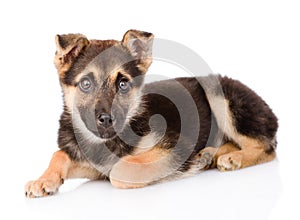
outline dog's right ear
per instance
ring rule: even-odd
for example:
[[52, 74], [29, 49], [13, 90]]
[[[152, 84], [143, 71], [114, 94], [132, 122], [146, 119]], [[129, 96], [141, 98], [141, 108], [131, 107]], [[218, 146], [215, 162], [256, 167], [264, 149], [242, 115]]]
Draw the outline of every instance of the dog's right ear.
[[143, 72], [141, 73], [146, 73], [147, 69], [148, 69], [152, 62], [152, 50], [154, 35], [151, 33], [135, 30], [128, 30], [124, 35], [122, 41], [123, 45], [127, 47], [133, 57], [133, 58], [137, 60], [139, 69]]
[[56, 51], [55, 58], [54, 62], [57, 69], [58, 69], [60, 73], [63, 69], [65, 72], [72, 62], [80, 53], [89, 43], [88, 39], [83, 35], [81, 34], [67, 34], [65, 35], [57, 35], [55, 36], [56, 46]]

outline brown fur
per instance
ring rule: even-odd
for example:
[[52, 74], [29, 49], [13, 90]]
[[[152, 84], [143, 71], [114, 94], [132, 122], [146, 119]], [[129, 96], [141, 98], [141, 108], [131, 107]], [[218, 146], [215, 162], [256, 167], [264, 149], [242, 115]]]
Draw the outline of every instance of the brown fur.
[[208, 153], [213, 156], [213, 160], [209, 167], [209, 168], [213, 168], [217, 167], [221, 171], [225, 171], [234, 170], [251, 166], [263, 163], [268, 162], [274, 159], [276, 155], [275, 152], [271, 153], [266, 153], [265, 145], [257, 140], [245, 137], [241, 146], [241, 148], [229, 142], [217, 148], [213, 147], [208, 147], [202, 150], [199, 155], [201, 157], [203, 154]]
[[211, 156], [213, 160], [212, 160], [210, 165], [206, 168], [216, 168], [217, 166], [217, 162], [219, 157], [223, 155], [228, 154], [228, 153], [240, 150], [239, 148], [232, 144], [232, 143], [229, 142], [219, 147], [207, 147], [200, 152], [198, 156], [201, 158], [205, 153], [207, 153]]
[[[148, 69], [152, 62], [152, 49], [149, 48], [151, 48], [153, 43], [154, 35], [150, 33], [137, 31], [133, 30], [128, 30], [125, 34], [122, 40], [122, 41], [126, 47], [127, 46], [133, 55], [139, 60], [140, 60], [138, 66], [142, 73], [146, 73]], [[148, 43], [146, 44], [140, 43], [142, 42], [140, 41], [145, 41]], [[141, 51], [141, 53], [137, 53], [132, 51]]]
[[72, 162], [69, 157], [66, 153], [60, 150], [55, 153], [54, 154], [52, 158], [48, 167], [41, 177], [38, 180], [29, 182], [26, 186], [25, 188], [26, 192], [26, 196], [30, 197], [30, 198], [38, 196], [43, 196], [50, 195], [56, 192], [61, 184], [63, 184], [64, 180], [67, 176], [70, 167]]
[[110, 176], [110, 180], [113, 186], [120, 188], [138, 188], [143, 187], [161, 179], [163, 177], [167, 176], [172, 168], [168, 165], [169, 157], [169, 152], [161, 148], [156, 146], [150, 150], [139, 154], [134, 156], [129, 155], [121, 159], [112, 169]]
[[26, 186], [25, 185], [26, 196], [33, 198], [39, 196], [44, 196], [51, 195], [57, 192], [58, 188], [63, 184], [65, 179], [76, 178], [102, 179], [105, 177], [101, 175], [101, 173], [87, 163], [78, 163], [70, 159], [68, 155], [64, 151], [60, 150], [55, 152], [53, 156], [47, 169], [39, 179], [35, 181], [28, 182]]
[[89, 42], [84, 35], [80, 34], [69, 34], [67, 35], [57, 35], [55, 38], [57, 49], [55, 56], [54, 63], [57, 69], [60, 76], [63, 77], [63, 74], [70, 69], [71, 63], [73, 58], [78, 56], [79, 54], [83, 49], [85, 47], [89, 44]]
[[[120, 188], [137, 188], [160, 182], [181, 178], [199, 173], [199, 171], [209, 167], [218, 167], [220, 171], [234, 170], [270, 161], [275, 158], [277, 119], [267, 104], [253, 91], [238, 81], [225, 77], [212, 75], [205, 77], [177, 78], [143, 85], [144, 76], [152, 61], [153, 34], [135, 30], [128, 30], [121, 41], [111, 40], [89, 40], [82, 34], [56, 35], [57, 49], [54, 62], [58, 72], [64, 95], [64, 110], [61, 116], [58, 143], [61, 150], [55, 153], [48, 168], [38, 180], [29, 182], [25, 187], [27, 198], [46, 196], [55, 193], [66, 178], [110, 179], [113, 186]], [[110, 124], [102, 125], [100, 120], [103, 114], [108, 115]], [[81, 85], [88, 79], [92, 89], [85, 91]], [[122, 89], [124, 82], [128, 83], [129, 91]], [[166, 123], [159, 117], [151, 117], [159, 115], [163, 117]]]

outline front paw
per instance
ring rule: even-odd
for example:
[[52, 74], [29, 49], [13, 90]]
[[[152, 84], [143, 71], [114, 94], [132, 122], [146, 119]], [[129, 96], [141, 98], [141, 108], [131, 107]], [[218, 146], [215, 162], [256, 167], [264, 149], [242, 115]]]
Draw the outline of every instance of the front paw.
[[29, 198], [32, 198], [43, 197], [55, 194], [58, 190], [61, 184], [62, 186], [63, 182], [63, 179], [57, 178], [40, 178], [40, 179], [33, 181], [28, 182], [25, 187], [25, 196]]

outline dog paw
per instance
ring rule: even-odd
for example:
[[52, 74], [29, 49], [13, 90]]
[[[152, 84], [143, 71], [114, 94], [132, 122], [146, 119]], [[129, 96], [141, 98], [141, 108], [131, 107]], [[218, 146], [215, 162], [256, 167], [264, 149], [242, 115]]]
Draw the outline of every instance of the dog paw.
[[217, 166], [220, 171], [231, 171], [236, 170], [241, 168], [242, 164], [242, 155], [235, 153], [228, 153], [230, 154], [226, 154], [219, 157], [217, 162]]
[[217, 149], [213, 147], [207, 147], [200, 151], [201, 152], [197, 155], [198, 161], [200, 166], [202, 166], [202, 169], [207, 169], [213, 167], [215, 158], [214, 157], [217, 151]]
[[33, 181], [28, 182], [25, 187], [25, 196], [29, 198], [32, 198], [43, 197], [55, 194], [58, 190], [60, 186], [61, 185], [62, 185], [64, 180], [59, 178], [54, 178], [50, 179], [46, 178], [40, 178], [40, 179]]

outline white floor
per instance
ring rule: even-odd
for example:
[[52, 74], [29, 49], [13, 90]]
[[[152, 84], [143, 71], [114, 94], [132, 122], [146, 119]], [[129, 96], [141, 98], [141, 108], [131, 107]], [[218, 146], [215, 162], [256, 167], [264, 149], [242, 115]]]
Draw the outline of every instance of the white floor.
[[[288, 196], [284, 191], [280, 174], [280, 162], [274, 161], [270, 163], [234, 172], [227, 172], [223, 173], [216, 170], [212, 170], [204, 172], [195, 177], [177, 181], [156, 185], [142, 189], [124, 190], [113, 188], [109, 182], [78, 180], [70, 180], [65, 182], [59, 193], [51, 197], [35, 199], [26, 199], [23, 195], [23, 181], [13, 182], [9, 180], [4, 183], [5, 188], [1, 195], [2, 209], [0, 213], [1, 219], [8, 216], [12, 219], [50, 219], [103, 219], [108, 217], [112, 219], [183, 219], [187, 218], [206, 219], [254, 220], [279, 219], [278, 214], [283, 214], [287, 211], [286, 207], [280, 205], [285, 202], [283, 196]], [[286, 219], [297, 219], [296, 212], [286, 213]]]
[[[0, 84], [0, 179], [0, 219], [70, 219], [74, 220], [87, 219], [155, 219], [246, 220], [300, 220], [299, 142], [300, 106], [299, 100], [300, 50], [300, 10], [299, 1], [289, 0], [268, 1], [264, 0], [240, 1], [236, 0], [194, 1], [153, 1], [142, 4], [140, 0], [112, 1], [48, 1], [0, 1], [1, 36], [0, 59], [1, 63]], [[203, 57], [214, 72], [229, 76], [244, 82], [265, 99], [279, 118], [278, 145], [278, 159], [270, 163], [233, 172], [223, 173], [213, 170], [202, 173], [195, 177], [135, 190], [121, 190], [113, 188], [108, 182], [91, 182], [79, 180], [66, 181], [58, 194], [52, 197], [37, 199], [26, 199], [24, 195], [24, 186], [27, 181], [38, 177], [45, 169], [53, 152], [57, 149], [57, 138], [58, 120], [61, 113], [61, 90], [53, 63], [55, 48], [54, 36], [58, 34], [71, 33], [84, 33], [88, 38], [99, 39], [120, 39], [127, 30], [132, 28], [153, 32], [156, 37], [174, 41], [184, 45]], [[166, 74], [172, 77], [180, 76], [182, 69], [172, 68], [170, 63], [159, 65], [159, 60], [155, 60], [149, 71], [155, 74]]]

